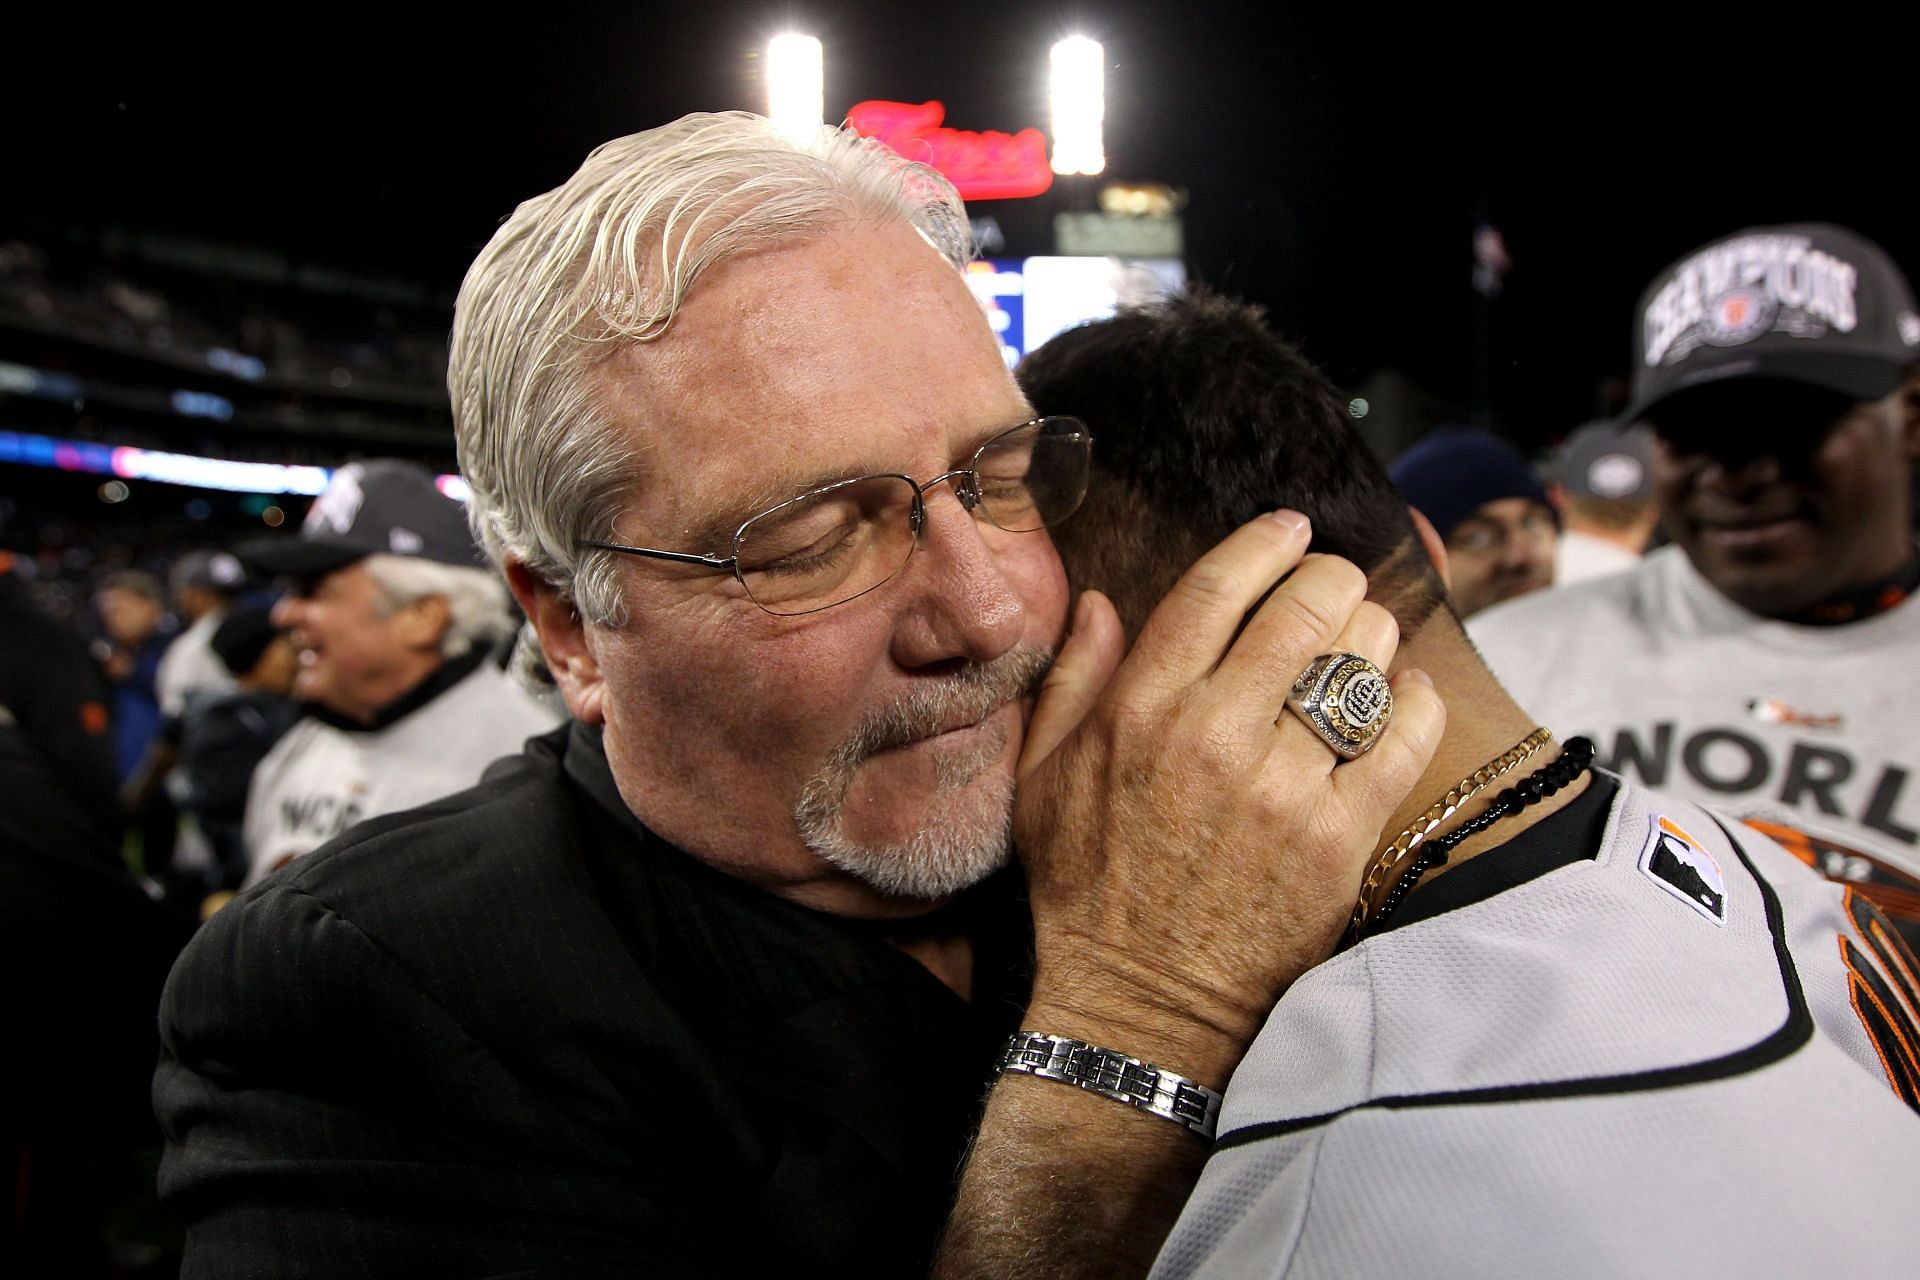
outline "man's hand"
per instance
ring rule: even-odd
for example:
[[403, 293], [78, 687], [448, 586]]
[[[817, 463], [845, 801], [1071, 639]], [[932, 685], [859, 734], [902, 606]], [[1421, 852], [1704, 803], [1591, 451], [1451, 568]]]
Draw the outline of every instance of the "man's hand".
[[[1344, 764], [1284, 706], [1292, 681], [1320, 654], [1345, 649], [1388, 667], [1399, 638], [1391, 615], [1365, 600], [1366, 578], [1343, 559], [1303, 555], [1311, 534], [1303, 516], [1283, 511], [1245, 525], [1193, 566], [1150, 617], [1129, 655], [1111, 603], [1087, 592], [1027, 732], [1014, 825], [1034, 910], [1038, 972], [1024, 1028], [1085, 1039], [1222, 1089], [1273, 1005], [1297, 976], [1333, 952], [1383, 827], [1430, 762], [1444, 727], [1445, 709], [1424, 674], [1404, 671], [1394, 682], [1395, 712], [1371, 752]], [[1113, 1276], [1144, 1273], [1200, 1171], [1207, 1144], [1167, 1121], [1054, 1082], [1008, 1074], [994, 1086], [935, 1272], [944, 1277], [1026, 1274]]]
[[[1015, 828], [1032, 895], [1039, 969], [1034, 1001], [1125, 1028], [1153, 1041], [1109, 1044], [1136, 1057], [1165, 1052], [1160, 1064], [1218, 1087], [1287, 985], [1334, 950], [1383, 826], [1420, 776], [1439, 742], [1445, 710], [1423, 675], [1405, 672], [1396, 681], [1393, 720], [1372, 752], [1344, 764], [1283, 705], [1293, 680], [1320, 654], [1345, 649], [1388, 667], [1399, 641], [1392, 615], [1365, 600], [1366, 577], [1344, 559], [1302, 555], [1310, 535], [1304, 517], [1286, 511], [1245, 525], [1193, 566], [1151, 616], [1123, 662], [1118, 620], [1104, 596], [1083, 596], [1074, 630], [1039, 701], [1023, 759]], [[1079, 1035], [1029, 1016], [1032, 1029]]]

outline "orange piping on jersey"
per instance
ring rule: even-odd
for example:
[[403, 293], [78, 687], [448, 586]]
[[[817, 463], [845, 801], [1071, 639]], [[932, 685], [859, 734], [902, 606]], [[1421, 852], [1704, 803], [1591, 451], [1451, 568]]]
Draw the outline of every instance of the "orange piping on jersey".
[[1876, 918], [1872, 923], [1872, 939], [1879, 943], [1877, 949], [1882, 958], [1896, 968], [1894, 986], [1911, 1012], [1916, 1025], [1920, 1025], [1920, 1004], [1916, 1004], [1916, 993], [1920, 993], [1920, 983], [1916, 982], [1913, 966], [1914, 958], [1898, 935], [1890, 934]]
[[1796, 828], [1747, 817], [1743, 824], [1767, 836], [1779, 844], [1796, 858], [1809, 866], [1817, 867], [1817, 853], [1809, 836]]
[[[1846, 950], [1846, 941], [1843, 935], [1840, 940], [1842, 960], [1849, 973], [1849, 1000], [1863, 1029], [1868, 1029], [1870, 1025], [1861, 1006], [1863, 994], [1875, 1007], [1892, 1028], [1893, 1034], [1902, 1051], [1902, 1057], [1909, 1073], [1920, 1077], [1920, 1063], [1916, 1063], [1897, 1020], [1887, 1016], [1887, 1012], [1873, 993], [1871, 986], [1862, 978], [1848, 961]], [[1890, 1087], [1899, 1095], [1902, 1089], [1902, 1076], [1895, 1063], [1889, 1060], [1878, 1037], [1869, 1030], [1867, 1037], [1881, 1063]]]

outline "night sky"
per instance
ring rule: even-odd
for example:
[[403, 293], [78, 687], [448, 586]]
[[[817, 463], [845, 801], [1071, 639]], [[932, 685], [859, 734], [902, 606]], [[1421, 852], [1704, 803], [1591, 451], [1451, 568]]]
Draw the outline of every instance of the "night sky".
[[954, 127], [1010, 130], [1047, 123], [1044, 76], [1049, 42], [1077, 30], [1106, 43], [1109, 176], [1186, 187], [1187, 255], [1199, 278], [1258, 301], [1338, 379], [1358, 388], [1371, 370], [1395, 366], [1464, 412], [1475, 387], [1471, 235], [1481, 215], [1500, 227], [1515, 264], [1504, 295], [1485, 310], [1493, 421], [1520, 439], [1547, 440], [1593, 414], [1600, 380], [1625, 366], [1633, 298], [1656, 269], [1709, 237], [1753, 223], [1815, 218], [1850, 223], [1920, 268], [1920, 229], [1912, 217], [1909, 42], [1841, 5], [1776, 20], [1728, 9], [1718, 27], [1674, 4], [1644, 12], [1533, 8], [1532, 16], [1465, 11], [1407, 19], [1377, 5], [1021, 4], [912, 5], [821, 1], [808, 4], [518, 5], [510, 26], [474, 6], [439, 30], [420, 27], [413, 5], [256, 7], [227, 18], [110, 20], [91, 10], [14, 35], [0, 235], [65, 223], [153, 227], [280, 249], [321, 263], [401, 272], [451, 292], [473, 253], [517, 200], [557, 184], [595, 143], [697, 110], [764, 106], [759, 57], [767, 35], [789, 24], [826, 42], [828, 115], [863, 99], [942, 100]]

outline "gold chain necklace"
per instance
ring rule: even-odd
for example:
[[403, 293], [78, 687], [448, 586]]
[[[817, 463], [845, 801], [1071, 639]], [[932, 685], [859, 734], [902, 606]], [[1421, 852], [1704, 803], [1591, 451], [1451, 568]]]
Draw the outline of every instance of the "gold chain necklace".
[[1414, 850], [1469, 799], [1536, 753], [1552, 738], [1545, 727], [1538, 727], [1507, 751], [1466, 777], [1425, 811], [1378, 854], [1369, 868], [1350, 919], [1343, 945], [1357, 942], [1368, 919], [1377, 912], [1391, 889], [1414, 855]]

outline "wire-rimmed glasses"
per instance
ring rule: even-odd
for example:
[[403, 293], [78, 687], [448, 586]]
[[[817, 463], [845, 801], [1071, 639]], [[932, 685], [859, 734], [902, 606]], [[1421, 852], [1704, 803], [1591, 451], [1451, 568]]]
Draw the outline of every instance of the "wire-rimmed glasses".
[[1084, 424], [1070, 417], [1043, 417], [1015, 426], [985, 442], [965, 466], [920, 483], [903, 474], [874, 474], [836, 482], [790, 498], [746, 520], [733, 535], [729, 554], [677, 552], [581, 539], [576, 546], [677, 562], [733, 574], [756, 605], [770, 614], [789, 616], [811, 613], [857, 598], [885, 583], [904, 567], [926, 522], [925, 493], [949, 480], [963, 508], [1006, 532], [1031, 532], [1058, 524], [1078, 508], [1087, 487], [1092, 439]]

